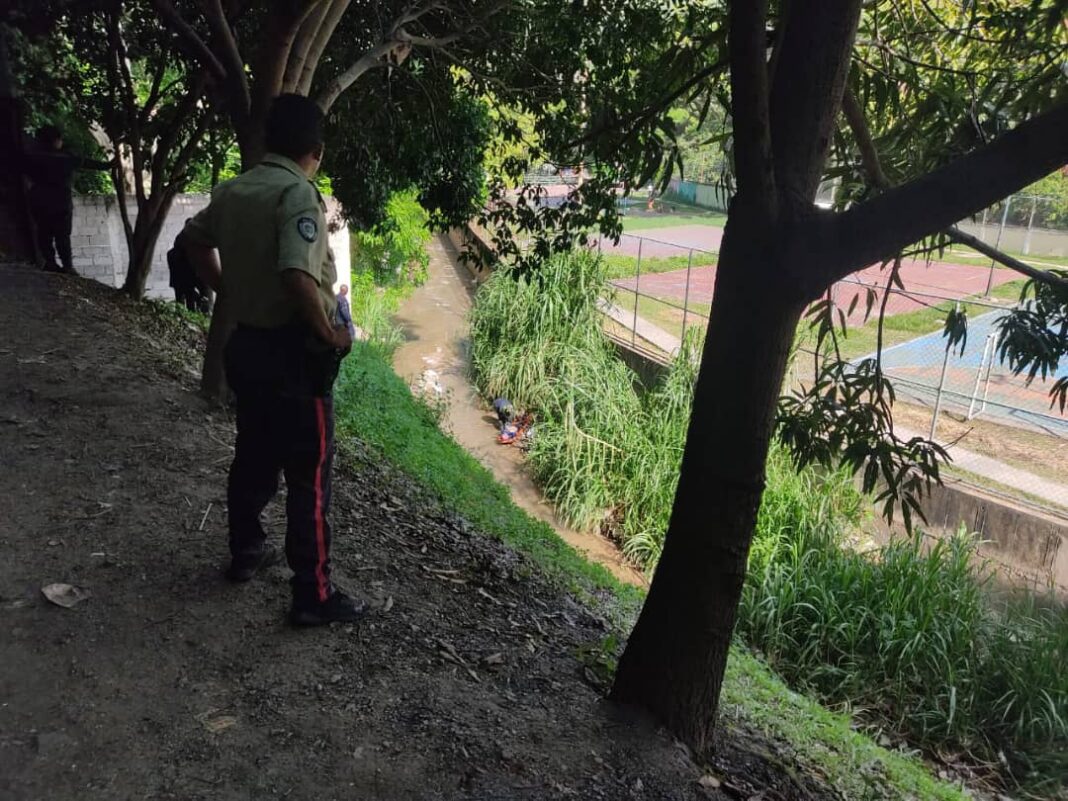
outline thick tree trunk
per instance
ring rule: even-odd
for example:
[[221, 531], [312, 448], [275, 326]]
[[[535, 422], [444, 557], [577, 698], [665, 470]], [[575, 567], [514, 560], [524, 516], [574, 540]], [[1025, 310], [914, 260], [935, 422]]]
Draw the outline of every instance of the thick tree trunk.
[[236, 129], [238, 148], [240, 153], [242, 171], [246, 171], [257, 165], [262, 159], [265, 154], [263, 127], [265, 119], [258, 119], [250, 118], [247, 122]]
[[773, 431], [774, 415], [797, 323], [806, 300], [806, 291], [785, 277], [796, 272], [784, 269], [791, 255], [770, 244], [786, 240], [756, 223], [744, 224], [733, 214], [728, 224], [718, 270], [715, 294], [677, 492], [664, 547], [646, 602], [619, 665], [611, 697], [618, 701], [637, 704], [653, 713], [671, 731], [700, 752], [711, 747], [715, 716], [763, 486], [766, 458]]
[[152, 198], [141, 204], [129, 243], [129, 266], [122, 290], [135, 299], [143, 297], [159, 236], [174, 199], [174, 192], [165, 192], [161, 198]]

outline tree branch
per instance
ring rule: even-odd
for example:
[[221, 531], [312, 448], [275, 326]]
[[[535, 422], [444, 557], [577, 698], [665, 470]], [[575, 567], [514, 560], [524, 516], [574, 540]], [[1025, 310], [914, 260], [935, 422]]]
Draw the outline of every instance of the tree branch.
[[617, 119], [599, 125], [577, 138], [566, 143], [565, 147], [572, 148], [594, 141], [609, 130], [625, 127], [627, 132], [616, 141], [621, 141], [631, 134], [646, 121], [669, 108], [676, 101], [696, 86], [714, 75], [726, 69], [728, 65], [727, 59], [722, 59], [695, 74], [677, 89], [623, 119]]
[[190, 55], [208, 69], [217, 79], [226, 80], [227, 72], [219, 60], [203, 40], [183, 17], [170, 0], [152, 0], [152, 4], [159, 14], [165, 24], [178, 36], [179, 40]]
[[394, 22], [393, 29], [394, 31], [406, 25], [416, 21], [426, 14], [433, 11], [446, 8], [445, 3], [436, 1], [430, 2], [421, 7], [417, 6], [412, 6], [406, 11]]
[[958, 221], [981, 210], [1050, 173], [1068, 162], [1068, 101], [1019, 125], [1010, 132], [939, 169], [886, 192], [837, 215], [833, 223], [833, 240], [844, 257], [828, 263], [822, 280], [834, 281], [868, 265], [887, 260], [903, 248], [926, 237], [948, 229]]
[[379, 43], [367, 51], [350, 66], [347, 70], [330, 81], [317, 96], [316, 101], [326, 114], [338, 97], [366, 72], [375, 67], [384, 65], [386, 56], [395, 50], [401, 43], [391, 39]]
[[195, 111], [200, 101], [206, 77], [201, 73], [193, 78], [185, 95], [175, 109], [172, 124], [167, 127], [157, 142], [151, 168], [152, 194], [155, 195], [164, 184], [164, 177], [167, 167], [167, 161], [179, 138], [187, 120]]
[[852, 89], [847, 89], [843, 97], [842, 110], [856, 141], [861, 158], [861, 163], [868, 177], [870, 183], [874, 188], [882, 190], [890, 188], [891, 183], [883, 170], [879, 156], [861, 107]]
[[309, 50], [319, 30], [325, 16], [333, 0], [326, 0], [316, 7], [307, 17], [298, 30], [297, 35], [291, 48], [283, 79], [282, 91], [287, 93], [295, 91]]
[[[317, 102], [326, 113], [340, 95], [365, 73], [376, 66], [399, 65], [407, 58], [413, 47], [432, 49], [444, 48], [474, 30], [481, 20], [475, 21], [465, 28], [459, 28], [440, 36], [428, 37], [411, 34], [404, 26], [417, 20], [429, 12], [446, 6], [435, 0], [422, 7], [407, 10], [394, 20], [387, 33], [378, 44], [368, 50], [345, 71], [330, 81], [317, 96]], [[502, 2], [487, 9], [480, 19], [485, 19], [495, 14], [505, 6]]]
[[[256, 82], [250, 110], [254, 129], [258, 129], [265, 118], [272, 99], [283, 91], [284, 78], [294, 42], [299, 30], [318, 5], [324, 4], [324, 0], [303, 0], [295, 6], [291, 3], [273, 3], [267, 23], [264, 41], [256, 55]], [[329, 0], [325, 0], [325, 4], [329, 6]]]
[[297, 86], [297, 92], [304, 95], [310, 94], [311, 87], [322, 55], [333, 36], [338, 24], [350, 5], [351, 0], [333, 0], [326, 18], [318, 31], [307, 57], [304, 61]]
[[742, 0], [729, 3], [729, 54], [731, 78], [731, 112], [734, 124], [734, 151], [739, 197], [764, 204], [759, 210], [766, 219], [774, 219], [777, 215], [774, 171], [772, 157], [767, 74], [765, 25], [767, 0]]
[[203, 0], [204, 12], [217, 47], [221, 50], [222, 59], [226, 65], [226, 78], [230, 88], [231, 111], [236, 115], [249, 114], [251, 107], [251, 98], [248, 79], [245, 73], [244, 62], [226, 16], [221, 0]]
[[[854, 134], [861, 156], [862, 164], [872, 186], [881, 190], [890, 189], [891, 183], [882, 170], [881, 162], [859, 103], [851, 90], [847, 90], [843, 103], [843, 109], [848, 123]], [[951, 226], [942, 233], [949, 239], [963, 245], [969, 246], [992, 259], [1036, 281], [1068, 289], [1068, 281], [1055, 274], [1036, 268], [1001, 251], [955, 226]]]
[[844, 0], [830, 4], [824, 0], [792, 0], [788, 25], [777, 43], [779, 52], [774, 81], [770, 89], [769, 114], [776, 187], [784, 212], [807, 213], [811, 208], [822, 175], [828, 149], [836, 125], [850, 66], [850, 57], [861, 13], [862, 0]]
[[945, 232], [946, 236], [953, 241], [971, 247], [995, 261], [1036, 281], [1068, 291], [1068, 280], [1054, 273], [1039, 269], [999, 250], [989, 245], [979, 238], [965, 232], [955, 226], [951, 226]]
[[164, 93], [162, 89], [162, 85], [166, 70], [167, 64], [161, 60], [156, 66], [149, 93], [138, 116], [139, 124], [144, 125], [150, 119], [154, 110], [155, 106], [159, 101]]
[[113, 60], [112, 71], [112, 80], [116, 82], [127, 127], [126, 136], [130, 144], [133, 169], [132, 182], [138, 205], [145, 201], [143, 178], [144, 170], [141, 135], [141, 129], [132, 77], [129, 70], [128, 52], [122, 34], [117, 13], [111, 13], [107, 20], [107, 33], [109, 44], [109, 55]]
[[125, 166], [122, 159], [121, 151], [122, 143], [116, 143], [115, 148], [113, 172], [112, 178], [116, 193], [121, 220], [123, 224], [123, 230], [128, 250], [132, 251], [133, 227], [129, 215], [124, 178]]
[[397, 42], [413, 47], [416, 46], [429, 49], [437, 49], [445, 47], [460, 39], [468, 31], [456, 31], [436, 37], [426, 37], [409, 34], [403, 29], [395, 31], [394, 38]]
[[164, 191], [179, 191], [188, 179], [185, 173], [190, 161], [197, 150], [210, 122], [211, 114], [207, 109], [198, 122], [193, 132], [180, 150], [171, 169], [172, 176], [170, 181], [163, 187]]

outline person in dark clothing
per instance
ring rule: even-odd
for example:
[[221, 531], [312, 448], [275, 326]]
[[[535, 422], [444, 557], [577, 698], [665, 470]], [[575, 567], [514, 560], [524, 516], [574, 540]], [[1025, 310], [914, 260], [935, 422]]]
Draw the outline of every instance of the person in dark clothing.
[[[108, 170], [111, 164], [75, 156], [64, 151], [62, 135], [58, 128], [49, 125], [37, 130], [35, 150], [23, 155], [23, 170], [32, 183], [27, 197], [34, 225], [37, 249], [45, 269], [74, 274], [71, 246], [73, 207], [71, 182], [75, 171], [81, 169]], [[59, 264], [55, 263], [58, 250]]]
[[290, 622], [299, 627], [358, 620], [367, 604], [340, 591], [331, 580], [329, 513], [334, 442], [333, 384], [342, 360], [353, 342], [346, 328], [336, 325], [335, 262], [327, 240], [325, 205], [311, 178], [318, 169], [323, 152], [322, 112], [311, 99], [286, 93], [273, 101], [264, 127], [267, 153], [258, 165], [215, 188], [210, 204], [187, 223], [182, 241], [192, 265], [213, 289], [221, 289], [237, 325], [224, 350], [226, 376], [236, 398], [237, 435], [227, 490], [231, 562], [226, 574], [232, 582], [245, 582], [278, 558], [277, 550], [268, 544], [261, 517], [284, 472], [287, 487], [285, 555], [292, 572]]
[[504, 433], [506, 427], [512, 423], [515, 417], [515, 410], [511, 401], [506, 398], [498, 397], [493, 402], [493, 407], [498, 419], [500, 432]]
[[175, 239], [173, 247], [166, 253], [169, 272], [169, 285], [175, 291], [175, 301], [190, 310], [206, 314], [210, 312], [211, 301], [209, 289], [190, 264], [183, 243], [183, 234], [179, 233]]
[[351, 310], [348, 298], [348, 285], [340, 285], [339, 292], [337, 298], [338, 307], [337, 312], [338, 322], [346, 327], [352, 339], [356, 339], [356, 329], [351, 314]]

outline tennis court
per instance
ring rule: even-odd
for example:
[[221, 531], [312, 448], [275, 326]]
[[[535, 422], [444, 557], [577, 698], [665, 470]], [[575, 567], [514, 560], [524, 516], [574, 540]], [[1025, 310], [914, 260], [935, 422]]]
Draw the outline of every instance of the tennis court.
[[[1016, 376], [997, 354], [998, 322], [1007, 311], [995, 310], [969, 320], [967, 340], [963, 352], [946, 353], [946, 340], [940, 330], [884, 349], [881, 363], [899, 395], [932, 406], [940, 393], [942, 407], [970, 417], [981, 415], [986, 418], [1022, 426], [1068, 439], [1068, 416], [1060, 413], [1059, 408], [1051, 408], [1049, 392], [1057, 378], [1068, 376], [1068, 364], [1061, 365], [1058, 375], [1045, 378], [1037, 377], [1029, 386], [1023, 376]], [[945, 366], [945, 380], [941, 376]]]

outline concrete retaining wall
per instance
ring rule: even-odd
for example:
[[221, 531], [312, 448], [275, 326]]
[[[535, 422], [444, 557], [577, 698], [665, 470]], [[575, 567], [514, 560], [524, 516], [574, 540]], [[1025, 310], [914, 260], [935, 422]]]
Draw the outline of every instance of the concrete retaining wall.
[[448, 229], [448, 238], [470, 273], [480, 284], [488, 279], [492, 273], [494, 262], [492, 254], [492, 246], [486, 233], [475, 225], [470, 223], [462, 227]]
[[[1039, 589], [1054, 588], [1061, 596], [1068, 596], [1068, 520], [988, 493], [953, 479], [947, 479], [945, 485], [933, 487], [929, 498], [922, 504], [928, 521], [924, 529], [930, 535], [938, 537], [953, 535], [963, 526], [979, 540], [979, 554], [990, 562], [1009, 583]], [[892, 536], [904, 534], [903, 526], [896, 525], [888, 530]]]
[[[112, 287], [120, 287], [124, 281], [128, 265], [128, 253], [117, 199], [113, 196], [75, 196], [72, 235], [72, 251], [74, 268], [81, 274]], [[207, 205], [210, 196], [201, 194], [184, 194], [177, 197], [165, 222], [154, 254], [151, 271], [146, 284], [146, 295], [153, 298], [174, 299], [170, 284], [165, 255], [186, 221]], [[328, 238], [334, 252], [338, 274], [337, 286], [350, 283], [351, 265], [348, 230], [341, 219], [339, 204], [328, 198], [328, 218], [335, 229]], [[136, 219], [136, 204], [132, 201], [127, 204], [132, 225]]]

